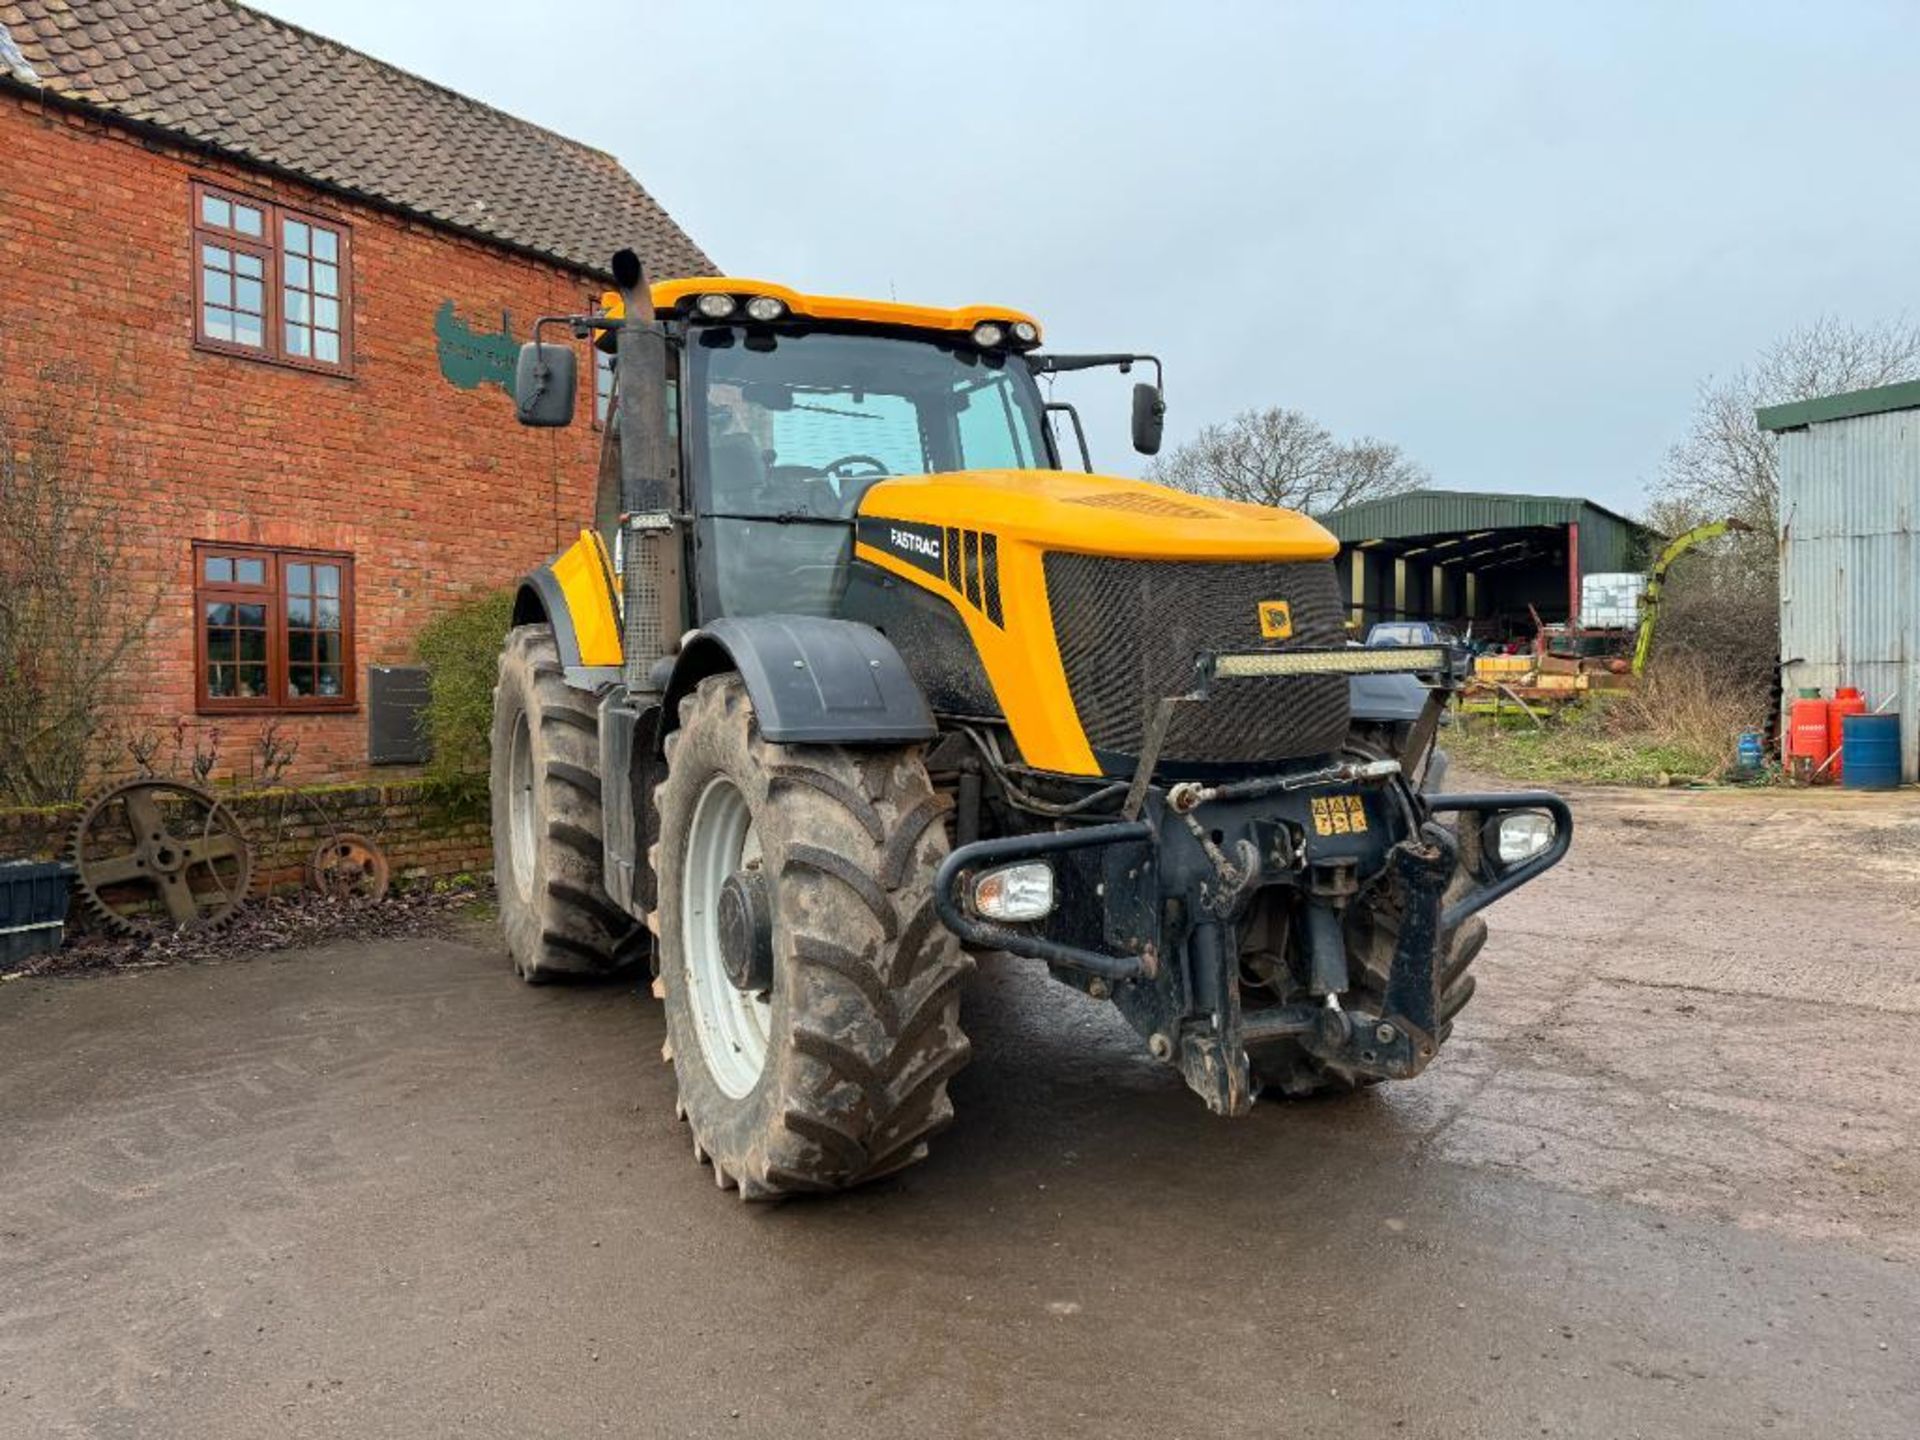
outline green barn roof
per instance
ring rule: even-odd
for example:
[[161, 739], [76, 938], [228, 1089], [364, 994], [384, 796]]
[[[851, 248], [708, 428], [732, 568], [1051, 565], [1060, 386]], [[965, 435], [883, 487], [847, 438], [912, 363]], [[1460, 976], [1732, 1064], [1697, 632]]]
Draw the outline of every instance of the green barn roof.
[[1362, 502], [1317, 518], [1345, 545], [1409, 540], [1425, 537], [1578, 525], [1580, 529], [1579, 557], [1581, 573], [1620, 572], [1639, 568], [1651, 543], [1658, 538], [1650, 528], [1586, 499], [1570, 497], [1425, 489]]

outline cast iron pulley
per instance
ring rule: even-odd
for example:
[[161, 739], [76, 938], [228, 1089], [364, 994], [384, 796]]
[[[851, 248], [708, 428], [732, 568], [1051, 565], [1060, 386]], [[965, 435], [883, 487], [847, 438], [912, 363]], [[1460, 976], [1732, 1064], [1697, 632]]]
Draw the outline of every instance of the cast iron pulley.
[[384, 898], [389, 888], [390, 869], [387, 857], [372, 840], [358, 834], [343, 833], [321, 841], [309, 857], [308, 880], [314, 890], [323, 895], [337, 899], [362, 899], [376, 901]]
[[199, 786], [158, 779], [141, 779], [116, 784], [98, 794], [85, 808], [74, 829], [70, 848], [84, 905], [101, 923], [124, 934], [155, 937], [181, 931], [213, 928], [230, 920], [247, 897], [252, 868], [251, 848], [236, 816], [220, 799]]

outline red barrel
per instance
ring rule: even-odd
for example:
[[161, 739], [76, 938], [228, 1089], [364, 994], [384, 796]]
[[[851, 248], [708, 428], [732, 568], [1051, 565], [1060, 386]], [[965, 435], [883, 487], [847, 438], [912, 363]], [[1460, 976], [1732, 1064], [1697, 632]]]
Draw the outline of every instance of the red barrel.
[[1790, 706], [1787, 751], [1791, 770], [1809, 775], [1824, 763], [1831, 751], [1828, 704], [1824, 698], [1796, 698]]
[[1832, 699], [1827, 702], [1829, 744], [1836, 752], [1829, 768], [1836, 782], [1841, 779], [1845, 758], [1843, 740], [1844, 730], [1842, 726], [1846, 715], [1867, 713], [1868, 706], [1860, 690], [1854, 687], [1837, 687]]

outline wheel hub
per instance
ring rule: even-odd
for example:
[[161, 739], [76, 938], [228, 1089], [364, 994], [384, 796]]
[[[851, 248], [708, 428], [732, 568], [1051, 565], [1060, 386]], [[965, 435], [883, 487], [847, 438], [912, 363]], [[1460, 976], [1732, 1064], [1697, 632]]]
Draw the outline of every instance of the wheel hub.
[[742, 993], [763, 996], [771, 989], [773, 964], [773, 924], [771, 891], [763, 870], [756, 864], [734, 871], [721, 886], [716, 915], [721, 963], [731, 984]]

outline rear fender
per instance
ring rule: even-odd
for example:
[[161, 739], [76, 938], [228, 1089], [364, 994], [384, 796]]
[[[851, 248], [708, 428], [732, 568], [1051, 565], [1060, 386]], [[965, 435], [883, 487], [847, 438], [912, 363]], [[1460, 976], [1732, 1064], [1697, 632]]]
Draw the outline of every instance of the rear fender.
[[591, 691], [621, 679], [622, 648], [615, 576], [603, 542], [595, 532], [584, 529], [575, 543], [550, 562], [522, 579], [514, 602], [513, 625], [545, 623], [552, 627], [568, 686]]

